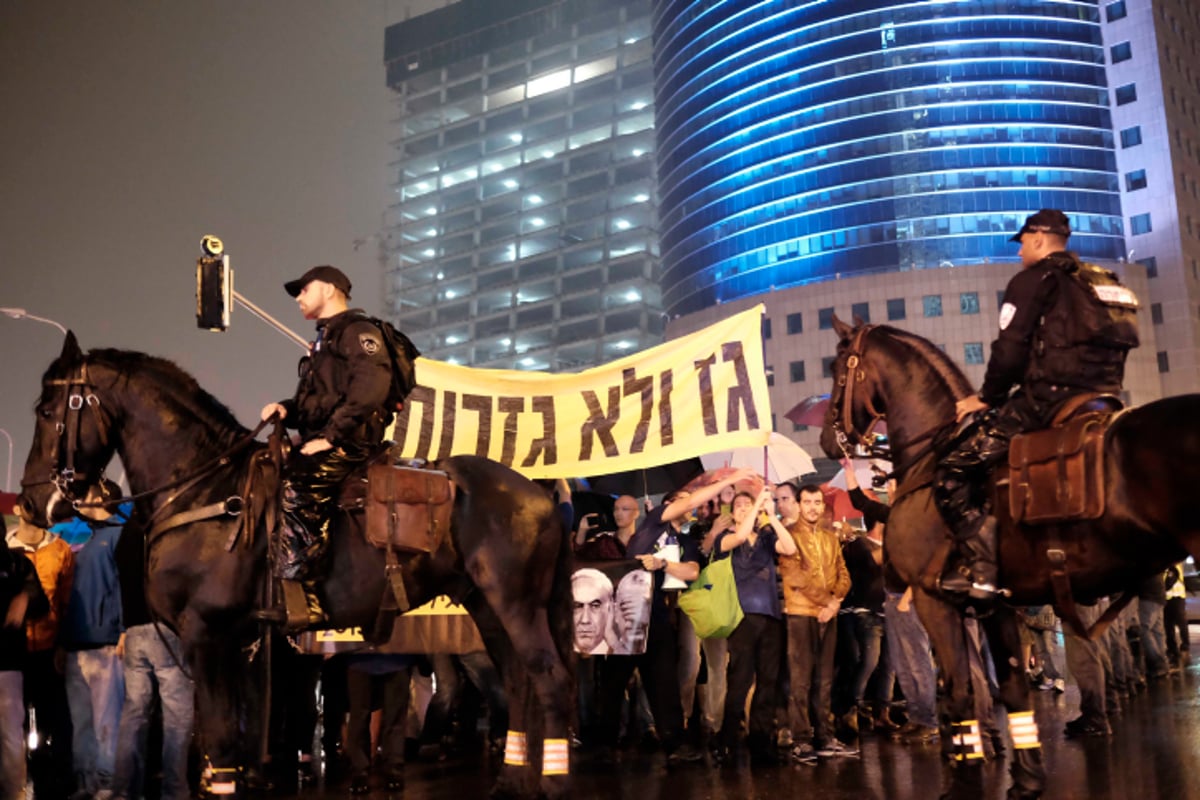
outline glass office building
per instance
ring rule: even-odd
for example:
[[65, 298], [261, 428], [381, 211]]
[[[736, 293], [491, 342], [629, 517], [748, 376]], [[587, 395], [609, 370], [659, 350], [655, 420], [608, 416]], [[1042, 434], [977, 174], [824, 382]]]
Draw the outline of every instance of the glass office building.
[[1100, 14], [1097, 0], [967, 0], [940, 2], [877, 0], [802, 2], [656, 0], [653, 13], [663, 304], [672, 317], [777, 289], [869, 273], [968, 265], [1016, 258], [1016, 246], [1007, 241], [1028, 214], [1046, 206], [1067, 209], [1073, 221], [1072, 247], [1088, 260], [1114, 261], [1126, 253]]
[[536, 370], [573, 370], [606, 362], [661, 341], [663, 325], [658, 279], [655, 192], [653, 80], [649, 0], [464, 0], [387, 28], [385, 46], [388, 85], [395, 93], [394, 202], [387, 215], [386, 306], [390, 315], [429, 357], [462, 364]]

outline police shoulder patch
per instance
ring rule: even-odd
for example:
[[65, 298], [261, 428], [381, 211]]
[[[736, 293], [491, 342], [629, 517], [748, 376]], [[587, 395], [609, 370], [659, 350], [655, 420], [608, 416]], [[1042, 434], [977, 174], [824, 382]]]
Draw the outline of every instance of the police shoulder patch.
[[1016, 306], [1011, 303], [1005, 302], [1001, 308], [999, 316], [999, 328], [1004, 331], [1012, 321], [1017, 310]]
[[374, 356], [382, 349], [382, 343], [378, 334], [366, 333], [359, 333], [358, 341], [361, 348], [368, 356]]

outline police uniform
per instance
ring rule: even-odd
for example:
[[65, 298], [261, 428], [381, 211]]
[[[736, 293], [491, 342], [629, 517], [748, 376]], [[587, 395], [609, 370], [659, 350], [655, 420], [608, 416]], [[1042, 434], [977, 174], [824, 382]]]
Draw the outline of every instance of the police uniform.
[[[989, 499], [983, 477], [1006, 455], [1011, 438], [1018, 433], [1047, 427], [1062, 404], [1075, 395], [1091, 392], [1118, 392], [1122, 386], [1126, 350], [1094, 346], [1079, 342], [1072, 317], [1077, 314], [1062, 283], [1075, 280], [1070, 274], [1084, 267], [1072, 252], [1054, 252], [1016, 274], [1006, 286], [999, 317], [999, 336], [994, 340], [979, 398], [992, 409], [953, 431], [955, 439], [938, 445], [945, 453], [939, 463], [934, 495], [944, 516], [954, 532], [967, 561], [981, 568], [962, 573], [969, 582], [943, 580], [943, 589], [967, 589], [973, 577], [976, 589], [994, 583], [995, 559], [994, 519], [989, 516]], [[1012, 240], [1019, 242], [1027, 232], [1048, 232], [1065, 237], [1070, 235], [1069, 221], [1061, 211], [1043, 210], [1029, 217]]]
[[[289, 580], [310, 578], [326, 542], [325, 527], [333, 511], [341, 481], [369, 458], [393, 418], [387, 402], [391, 384], [391, 360], [380, 329], [361, 309], [350, 309], [317, 322], [317, 336], [308, 355], [299, 362], [300, 380], [294, 397], [281, 403], [285, 410], [284, 424], [299, 431], [302, 441], [324, 438], [332, 448], [306, 456], [297, 447], [289, 455], [283, 493], [284, 529], [276, 539], [275, 562], [277, 577]], [[337, 270], [314, 279], [327, 280], [348, 294], [350, 283]], [[291, 295], [299, 294], [318, 267], [303, 278], [285, 285]]]

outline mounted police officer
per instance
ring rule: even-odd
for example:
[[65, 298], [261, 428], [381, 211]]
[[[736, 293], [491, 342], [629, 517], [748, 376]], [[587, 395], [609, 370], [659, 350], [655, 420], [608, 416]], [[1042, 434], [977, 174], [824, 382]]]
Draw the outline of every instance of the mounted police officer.
[[940, 462], [935, 492], [940, 509], [954, 532], [961, 558], [942, 578], [941, 588], [985, 601], [997, 593], [996, 519], [989, 512], [988, 490], [984, 485], [991, 467], [1006, 455], [1011, 438], [1018, 433], [1048, 427], [1055, 414], [1069, 398], [1085, 393], [1118, 393], [1122, 386], [1127, 350], [1137, 345], [1136, 301], [1111, 272], [1081, 261], [1066, 249], [1070, 229], [1068, 217], [1060, 210], [1044, 209], [1028, 217], [1012, 240], [1020, 243], [1021, 271], [1008, 282], [999, 316], [999, 336], [994, 340], [981, 391], [956, 401], [956, 422], [975, 416], [954, 430], [953, 449]]
[[287, 427], [297, 429], [302, 440], [298, 451], [290, 453], [283, 483], [283, 524], [272, 545], [276, 576], [286, 581], [303, 581], [309, 625], [317, 625], [326, 620], [311, 582], [327, 542], [326, 527], [336, 505], [340, 483], [355, 469], [364, 463], [382, 440], [393, 414], [387, 403], [392, 384], [392, 362], [380, 327], [360, 309], [347, 308], [352, 283], [339, 269], [328, 265], [313, 267], [298, 279], [283, 284], [287, 293], [296, 299], [304, 318], [316, 321], [317, 337], [299, 366], [300, 379], [294, 398], [266, 405], [261, 412], [264, 421], [276, 413]]

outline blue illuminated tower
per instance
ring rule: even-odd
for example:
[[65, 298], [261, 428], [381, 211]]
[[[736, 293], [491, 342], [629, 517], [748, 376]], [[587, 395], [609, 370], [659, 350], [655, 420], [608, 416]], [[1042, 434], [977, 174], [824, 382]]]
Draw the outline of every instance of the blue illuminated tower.
[[1098, 1], [968, 0], [957, 2], [913, 2], [909, 0], [725, 0], [656, 0], [653, 18], [663, 303], [669, 315], [682, 315], [773, 290], [854, 275], [968, 265], [1017, 258], [1009, 239], [1026, 215], [1044, 206], [1065, 209], [1073, 221], [1072, 248], [1088, 259], [1114, 262], [1126, 252]]

